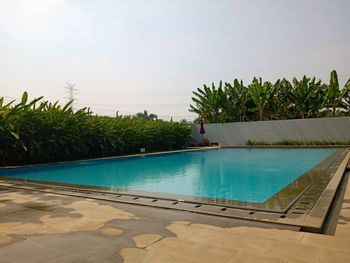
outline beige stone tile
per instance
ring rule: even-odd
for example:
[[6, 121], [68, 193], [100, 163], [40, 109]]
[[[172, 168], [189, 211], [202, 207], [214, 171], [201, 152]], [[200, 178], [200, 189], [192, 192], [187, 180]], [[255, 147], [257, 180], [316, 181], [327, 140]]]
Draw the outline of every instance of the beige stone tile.
[[234, 234], [244, 235], [274, 240], [287, 242], [298, 243], [303, 239], [304, 233], [302, 232], [291, 231], [287, 230], [273, 229], [268, 229], [252, 227], [232, 227], [234, 228], [229, 228], [228, 231]]
[[212, 245], [204, 244], [193, 242], [179, 238], [172, 238], [166, 238], [148, 247], [147, 250], [154, 255], [169, 255], [176, 258], [180, 256], [184, 260], [180, 262], [201, 262], [205, 263], [220, 262], [229, 262], [237, 256], [238, 250], [217, 246], [214, 240]]
[[276, 258], [272, 257], [267, 257], [260, 255], [251, 254], [251, 253], [240, 252], [236, 258], [234, 258], [233, 262], [238, 263], [287, 263], [287, 259]]
[[16, 226], [23, 224], [24, 223], [18, 222], [8, 222], [6, 223], [0, 223], [0, 234], [8, 234], [10, 229]]
[[[52, 216], [52, 213], [39, 211], [35, 211], [36, 215], [40, 218], [41, 223], [30, 223], [14, 222], [0, 223], [0, 234], [24, 235], [47, 234], [59, 234], [77, 231], [94, 231], [103, 227], [108, 220], [119, 219], [135, 219], [135, 216], [132, 214], [108, 205], [101, 205], [96, 202], [80, 200], [61, 207], [73, 209], [69, 212], [82, 215], [79, 217], [70, 217], [69, 213], [62, 216]], [[39, 198], [26, 195], [21, 196], [21, 200], [16, 193], [11, 193], [10, 198], [14, 198], [17, 203], [28, 204], [35, 206], [42, 203], [37, 202], [33, 202]], [[121, 234], [120, 230], [112, 230], [102, 230], [106, 233], [104, 234], [117, 235]], [[22, 202], [23, 196], [29, 199]]]
[[337, 237], [350, 237], [350, 225], [349, 223], [345, 225], [337, 224], [335, 235]]
[[0, 245], [3, 245], [11, 242], [12, 239], [10, 239], [12, 238], [3, 233], [0, 233]]
[[274, 240], [251, 237], [238, 236], [237, 238], [231, 239], [229, 243], [225, 245], [225, 246], [238, 249], [246, 252], [251, 253], [262, 255], [263, 255], [267, 253], [276, 246], [279, 242]]
[[350, 210], [350, 204], [348, 203], [342, 203], [341, 208], [341, 210]]
[[341, 209], [340, 214], [340, 216], [347, 217], [350, 219], [350, 209]]
[[288, 258], [287, 263], [309, 263], [309, 262], [304, 260], [298, 259], [289, 259]]
[[147, 250], [153, 253], [157, 252], [162, 251], [162, 254], [165, 254], [174, 255], [181, 251], [181, 252], [186, 253], [185, 254], [190, 252], [194, 248], [198, 247], [198, 244], [190, 241], [175, 237], [167, 237], [158, 242], [154, 243], [153, 245], [148, 247]]
[[176, 224], [171, 224], [166, 227], [169, 230], [174, 233], [176, 233], [177, 236], [183, 238], [187, 237], [193, 234], [193, 231], [190, 231], [194, 228], [192, 228], [188, 225], [178, 224], [174, 223]]
[[123, 232], [123, 230], [117, 228], [105, 227], [99, 230], [99, 231], [105, 235], [110, 236], [118, 236], [122, 234]]
[[310, 233], [306, 233], [302, 241], [301, 240], [301, 244], [310, 245], [321, 248], [342, 251], [350, 251], [350, 237], [338, 237], [327, 235], [314, 234]]
[[346, 253], [331, 251], [327, 251], [321, 261], [321, 263], [346, 263], [350, 262], [350, 247], [347, 253]]
[[304, 244], [298, 244], [282, 242], [277, 242], [275, 247], [272, 250], [265, 254], [267, 256], [278, 257], [278, 258], [294, 260], [303, 261], [310, 263], [316, 263], [320, 261], [320, 260], [323, 256], [325, 252], [325, 249], [323, 249], [316, 247]]
[[188, 225], [192, 223], [189, 221], [174, 221], [173, 224], [175, 224]]
[[191, 224], [191, 227], [196, 228], [204, 229], [209, 230], [218, 231], [220, 232], [225, 231], [225, 228], [220, 227], [212, 225], [204, 224], [200, 224], [196, 223], [198, 224]]
[[264, 253], [274, 247], [276, 242], [275, 240], [259, 238], [252, 236], [237, 235], [232, 233], [226, 229], [214, 227], [193, 227], [193, 225], [187, 226], [172, 224], [166, 227], [180, 238], [196, 243], [205, 244], [214, 244], [220, 247], [224, 247], [230, 249], [234, 249], [257, 252]]
[[26, 224], [22, 224], [9, 228], [7, 232], [8, 234], [23, 235], [42, 234], [43, 232], [42, 225], [38, 224], [30, 223], [24, 223]]
[[178, 263], [182, 262], [187, 263], [198, 263], [198, 261], [194, 261], [188, 258], [184, 255], [179, 254], [175, 255], [161, 254], [158, 254], [148, 257], [146, 262], [153, 263]]
[[147, 247], [162, 238], [160, 235], [154, 234], [143, 234], [141, 235], [140, 235], [133, 237], [133, 239], [135, 242], [137, 247], [142, 248]]
[[78, 222], [77, 224], [71, 225], [70, 231], [93, 231], [98, 229], [102, 227], [103, 227], [105, 222], [88, 221], [86, 222]]
[[121, 250], [120, 254], [123, 258], [124, 259], [124, 263], [144, 263], [149, 262], [149, 257], [147, 253], [148, 252], [143, 249], [133, 248], [125, 248]]

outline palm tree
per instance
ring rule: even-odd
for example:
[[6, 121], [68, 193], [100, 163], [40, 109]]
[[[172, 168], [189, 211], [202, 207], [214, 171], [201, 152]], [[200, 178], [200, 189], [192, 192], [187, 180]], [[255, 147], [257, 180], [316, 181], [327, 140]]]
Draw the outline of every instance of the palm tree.
[[259, 114], [259, 120], [262, 121], [265, 113], [266, 107], [269, 103], [271, 98], [272, 90], [272, 85], [271, 83], [267, 81], [263, 83], [261, 78], [258, 80], [254, 77], [252, 84], [248, 86], [248, 91], [250, 96], [254, 103]]
[[247, 102], [249, 98], [248, 88], [243, 85], [243, 81], [238, 81], [238, 79], [234, 79], [233, 84], [232, 86], [230, 83], [225, 83], [225, 90], [228, 96], [228, 100], [233, 102], [233, 106], [236, 110], [238, 119], [240, 122], [244, 121], [246, 117], [247, 103]]

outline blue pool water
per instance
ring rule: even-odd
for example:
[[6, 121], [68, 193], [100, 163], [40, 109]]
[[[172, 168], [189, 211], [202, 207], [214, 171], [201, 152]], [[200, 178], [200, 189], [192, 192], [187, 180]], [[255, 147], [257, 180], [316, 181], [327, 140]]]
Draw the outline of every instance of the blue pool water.
[[122, 188], [128, 190], [136, 190], [194, 196], [253, 202], [263, 202], [288, 185], [335, 151], [334, 149], [277, 149], [245, 148], [239, 149], [227, 148], [220, 149], [148, 156], [95, 161], [17, 169], [0, 170], [0, 175], [16, 178], [81, 185], [114, 188]]

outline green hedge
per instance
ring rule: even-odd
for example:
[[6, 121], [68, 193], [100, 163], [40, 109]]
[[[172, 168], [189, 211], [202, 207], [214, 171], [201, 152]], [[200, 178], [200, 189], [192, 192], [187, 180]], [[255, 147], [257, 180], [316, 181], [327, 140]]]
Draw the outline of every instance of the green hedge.
[[53, 104], [39, 98], [27, 103], [28, 94], [24, 92], [21, 103], [14, 105], [14, 101], [4, 106], [4, 99], [0, 98], [0, 165], [18, 165], [72, 160], [90, 158], [102, 157], [134, 153], [138, 153], [141, 147], [149, 151], [158, 151], [178, 149], [186, 147], [189, 141], [191, 130], [186, 124], [175, 122], [169, 122], [160, 120], [148, 121], [129, 116], [116, 118], [93, 116], [90, 111], [86, 108], [73, 112], [69, 103], [63, 107], [59, 106], [57, 102]]

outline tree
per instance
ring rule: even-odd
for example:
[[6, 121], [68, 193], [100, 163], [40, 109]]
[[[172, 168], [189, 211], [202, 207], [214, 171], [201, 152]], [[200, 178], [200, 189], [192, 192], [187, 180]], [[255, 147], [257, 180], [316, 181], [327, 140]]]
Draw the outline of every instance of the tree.
[[192, 99], [193, 103], [188, 110], [198, 114], [197, 123], [200, 118], [204, 118], [207, 123], [260, 120], [268, 118], [272, 120], [276, 119], [313, 118], [318, 118], [326, 115], [325, 109], [329, 109], [335, 117], [341, 108], [343, 116], [345, 110], [349, 115], [350, 109], [350, 78], [342, 89], [339, 89], [339, 85], [336, 71], [332, 71], [330, 81], [328, 85], [323, 83], [319, 80], [305, 76], [300, 80], [293, 78], [292, 82], [285, 79], [279, 79], [273, 84], [268, 81], [262, 82], [261, 78], [254, 78], [248, 86], [245, 87], [242, 80], [234, 79], [233, 83], [226, 83], [223, 89], [221, 80], [217, 87], [213, 84], [209, 87], [205, 85], [193, 93]]
[[199, 118], [205, 118], [206, 123], [210, 123], [223, 122], [227, 121], [225, 117], [225, 110], [227, 110], [227, 96], [222, 87], [222, 82], [221, 80], [217, 89], [213, 82], [211, 88], [203, 84], [203, 89], [198, 88], [196, 93], [194, 90], [192, 100], [196, 105], [190, 105], [189, 111], [199, 114]]
[[264, 116], [266, 108], [270, 101], [272, 92], [272, 85], [271, 83], [267, 81], [263, 83], [261, 78], [259, 78], [259, 80], [254, 77], [252, 84], [248, 86], [248, 91], [255, 105], [259, 115], [259, 119], [260, 121], [264, 119]]
[[345, 96], [344, 97], [344, 102], [347, 112], [348, 116], [350, 113], [350, 78], [345, 85], [344, 87], [345, 87], [347, 91]]
[[147, 120], [157, 120], [158, 116], [158, 115], [151, 113], [149, 115], [147, 110], [144, 110], [144, 112], [140, 112], [135, 115], [136, 117], [137, 118]]
[[319, 118], [321, 115], [321, 111], [324, 107], [325, 99], [325, 95], [326, 85], [321, 83], [321, 80], [315, 81], [314, 77], [309, 84], [310, 88], [309, 105], [310, 106], [309, 115], [310, 117]]
[[334, 69], [331, 73], [330, 77], [330, 81], [326, 88], [325, 97], [325, 106], [331, 108], [333, 117], [337, 116], [336, 115], [337, 108], [341, 108], [345, 109], [346, 107], [344, 103], [344, 100], [348, 93], [350, 88], [349, 81], [347, 83], [342, 90], [340, 90], [339, 85], [337, 73]]
[[301, 119], [304, 119], [307, 114], [309, 110], [309, 100], [312, 91], [309, 88], [309, 86], [310, 78], [303, 76], [302, 80], [299, 81], [295, 78], [293, 78], [293, 86], [291, 96], [293, 105], [296, 110], [299, 114]]
[[234, 107], [237, 114], [237, 117], [240, 122], [244, 121], [246, 117], [247, 103], [247, 102], [249, 98], [248, 89], [243, 85], [243, 81], [238, 81], [238, 79], [234, 79], [233, 84], [232, 86], [230, 83], [225, 83], [225, 90], [228, 96], [228, 100], [233, 102], [233, 107]]
[[293, 117], [293, 113], [291, 112], [291, 108], [292, 104], [291, 99], [292, 86], [290, 82], [284, 78], [281, 80], [279, 79], [275, 82], [273, 90], [274, 94], [273, 95], [271, 108], [274, 110], [274, 116], [278, 119], [288, 119]]

